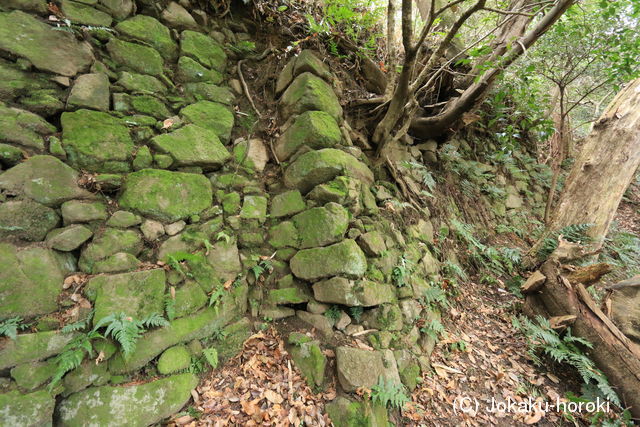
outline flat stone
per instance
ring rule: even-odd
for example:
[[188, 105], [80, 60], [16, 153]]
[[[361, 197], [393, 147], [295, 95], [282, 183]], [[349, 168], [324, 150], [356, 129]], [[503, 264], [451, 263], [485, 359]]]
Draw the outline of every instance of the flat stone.
[[306, 209], [306, 205], [302, 196], [298, 190], [291, 190], [274, 196], [271, 201], [270, 216], [274, 218], [279, 218], [284, 217], [298, 213]]
[[157, 366], [159, 374], [166, 375], [180, 371], [188, 368], [191, 362], [191, 354], [185, 345], [179, 345], [170, 348], [164, 351], [158, 360]]
[[351, 280], [341, 277], [334, 277], [329, 279], [315, 283], [313, 286], [314, 298], [318, 301], [349, 306], [363, 306], [368, 307], [396, 301], [395, 289], [391, 285], [373, 282], [368, 280], [356, 281]]
[[354, 240], [347, 239], [343, 241], [326, 247], [300, 250], [290, 261], [290, 268], [295, 276], [304, 280], [315, 280], [333, 276], [342, 276], [356, 279], [362, 277], [366, 271], [367, 267], [367, 261], [364, 254]]
[[78, 2], [70, 0], [62, 0], [61, 5], [61, 10], [65, 17], [75, 24], [80, 24], [99, 27], [109, 27], [112, 22], [112, 17], [108, 14], [98, 10], [82, 2]]
[[311, 190], [317, 185], [330, 181], [340, 175], [355, 178], [361, 180], [365, 185], [369, 185], [373, 184], [373, 174], [367, 166], [346, 152], [335, 149], [328, 148], [320, 150], [311, 151], [301, 155], [285, 170], [284, 179], [285, 185], [289, 188], [296, 188], [305, 194]]
[[164, 229], [163, 224], [157, 221], [151, 220], [145, 220], [141, 227], [141, 230], [144, 236], [147, 240], [152, 241], [156, 240], [165, 233]]
[[163, 269], [154, 269], [136, 272], [97, 276], [89, 280], [86, 286], [95, 292], [95, 312], [93, 320], [95, 326], [101, 319], [111, 314], [122, 312], [137, 319], [142, 319], [154, 313], [159, 314], [164, 312], [163, 300], [165, 291], [165, 273]]
[[239, 254], [236, 242], [232, 240], [228, 243], [224, 241], [217, 241], [209, 251], [207, 258], [209, 262], [213, 267], [221, 280], [225, 281], [235, 279], [238, 274], [242, 271], [242, 266], [240, 262]]
[[188, 84], [191, 83], [203, 83], [218, 84], [223, 81], [223, 74], [216, 70], [211, 70], [205, 67], [195, 60], [186, 56], [181, 56], [178, 61], [176, 76], [177, 81]]
[[161, 76], [163, 72], [163, 60], [159, 53], [153, 48], [112, 38], [107, 45], [107, 49], [113, 60], [125, 67], [142, 74], [148, 74], [154, 76]]
[[142, 222], [142, 218], [134, 213], [122, 210], [114, 212], [105, 225], [118, 228], [128, 228], [139, 224]]
[[17, 366], [11, 369], [11, 376], [16, 382], [21, 389], [28, 390], [32, 390], [37, 388], [45, 383], [54, 375], [56, 368], [56, 364], [52, 362], [32, 362]]
[[217, 168], [223, 165], [231, 156], [227, 150], [222, 144], [214, 131], [194, 125], [187, 125], [173, 132], [157, 136], [152, 139], [152, 143], [155, 148], [160, 151], [171, 155], [177, 166], [199, 166], [211, 168]]
[[177, 55], [178, 47], [176, 42], [172, 39], [170, 30], [156, 19], [150, 16], [144, 15], [137, 15], [119, 23], [115, 28], [118, 33], [133, 39], [144, 42], [154, 48], [166, 59], [174, 59]]
[[14, 390], [7, 393], [0, 394], [0, 424], [7, 426], [39, 426], [52, 425], [53, 421], [53, 413], [56, 402], [54, 397], [44, 389], [27, 394], [22, 394], [18, 391]]
[[180, 115], [188, 122], [192, 123], [202, 128], [208, 129], [214, 132], [219, 137], [221, 142], [227, 142], [230, 138], [231, 133], [234, 123], [234, 114], [225, 106], [218, 103], [207, 101], [199, 101], [184, 108], [180, 111]]
[[293, 79], [302, 73], [309, 72], [326, 79], [330, 79], [332, 76], [328, 68], [311, 50], [305, 49], [298, 56], [293, 58], [287, 63], [278, 77], [276, 84], [276, 93], [278, 94], [287, 88]]
[[[62, 289], [64, 273], [54, 252], [46, 248], [30, 247], [20, 249], [8, 243], [0, 243], [0, 305], [2, 309], [3, 316], [8, 318], [16, 316], [27, 318], [38, 315], [47, 314], [57, 310], [57, 298]], [[2, 357], [2, 351], [0, 351], [0, 360]]]
[[255, 172], [262, 172], [269, 160], [269, 156], [267, 148], [264, 142], [260, 139], [253, 138], [247, 141], [246, 139], [241, 139], [236, 142], [234, 146], [234, 159], [243, 166]]
[[169, 236], [173, 236], [179, 233], [184, 229], [186, 225], [185, 221], [181, 220], [171, 224], [169, 224], [164, 227], [165, 231]]
[[15, 239], [29, 241], [42, 241], [50, 230], [56, 227], [59, 223], [60, 219], [55, 210], [43, 205], [27, 199], [28, 200], [7, 201], [0, 204], [0, 239]]
[[[120, 74], [119, 80], [115, 83], [130, 92], [134, 92], [150, 94], [164, 94], [167, 90], [165, 85], [156, 78], [152, 76], [127, 72], [123, 70]], [[143, 16], [142, 14], [137, 16]]]
[[[44, 150], [45, 146], [43, 137], [56, 132], [56, 128], [41, 117], [31, 112], [22, 109], [6, 107], [0, 103], [0, 141], [7, 143], [16, 144], [28, 148]], [[10, 81], [9, 83], [16, 83]]]
[[74, 338], [75, 334], [62, 334], [58, 331], [48, 331], [46, 332], [30, 333], [17, 335], [16, 340], [6, 340], [0, 350], [0, 369], [6, 369], [21, 364], [34, 361], [43, 360], [60, 353], [66, 345]]
[[22, 194], [46, 206], [55, 207], [68, 200], [89, 198], [94, 197], [91, 193], [79, 187], [78, 182], [78, 173], [73, 169], [54, 157], [50, 156], [33, 156], [26, 161], [17, 165], [4, 173], [0, 174], [0, 189], [16, 194]]
[[108, 214], [105, 203], [97, 202], [71, 200], [61, 204], [61, 211], [65, 226], [66, 225], [76, 223], [83, 223], [95, 221], [103, 221], [108, 218]]
[[206, 35], [193, 31], [186, 30], [182, 32], [180, 44], [181, 54], [192, 58], [196, 60], [204, 66], [222, 72], [226, 69], [226, 55], [224, 51], [217, 41]]
[[240, 212], [240, 217], [244, 219], [256, 219], [260, 222], [264, 222], [266, 218], [267, 212], [267, 198], [263, 196], [251, 195], [246, 195]]
[[50, 248], [66, 252], [72, 251], [76, 249], [93, 236], [93, 232], [88, 228], [82, 225], [73, 225], [53, 230], [47, 234], [46, 238], [47, 244]]
[[198, 377], [193, 374], [185, 373], [142, 384], [122, 387], [116, 386], [107, 386], [90, 388], [70, 396], [62, 401], [58, 408], [59, 426], [103, 425], [120, 426], [145, 426], [156, 423], [180, 410], [191, 397], [191, 392], [198, 383]]
[[340, 205], [335, 203], [328, 203], [323, 207], [313, 208], [300, 213], [294, 216], [292, 220], [297, 229], [300, 243], [300, 249], [323, 246], [340, 241], [345, 235], [349, 222], [350, 217], [348, 211]]
[[140, 171], [129, 174], [126, 179], [123, 192], [119, 200], [120, 206], [161, 221], [172, 222], [198, 214], [211, 205], [212, 201], [212, 191], [210, 181], [203, 175], [151, 169], [145, 169]]
[[186, 9], [176, 2], [170, 2], [161, 14], [161, 19], [172, 27], [179, 29], [197, 29], [198, 25], [194, 18], [189, 13]]
[[82, 108], [84, 107], [97, 110], [108, 111], [110, 103], [109, 84], [108, 78], [105, 74], [99, 73], [85, 74], [78, 77], [73, 86], [70, 94], [67, 100], [67, 104], [71, 106]]
[[141, 266], [141, 262], [133, 255], [125, 252], [118, 252], [102, 260], [97, 261], [93, 264], [92, 271], [94, 274], [107, 273], [119, 273], [132, 271], [137, 269]]
[[96, 172], [116, 173], [129, 171], [134, 145], [127, 128], [121, 121], [107, 113], [82, 109], [77, 111], [63, 113], [61, 118], [63, 145], [71, 164], [78, 168]]
[[139, 232], [129, 229], [124, 230], [115, 228], [107, 228], [98, 232], [91, 242], [82, 250], [78, 265], [81, 270], [88, 273], [93, 273], [94, 264], [111, 256], [118, 253], [123, 252], [136, 256], [143, 250], [143, 243]]
[[364, 234], [359, 237], [358, 242], [365, 253], [369, 256], [375, 257], [379, 256], [386, 250], [386, 246], [383, 235], [378, 231], [373, 231]]
[[[62, 31], [57, 31], [52, 27], [21, 11], [15, 11], [8, 13], [0, 13], [0, 50], [28, 59], [34, 66], [42, 70], [65, 76], [72, 76], [89, 67], [93, 59], [91, 49], [88, 44], [78, 42], [73, 34]], [[22, 37], [18, 35], [28, 35], [28, 37]]]
[[300, 310], [296, 311], [296, 315], [299, 319], [308, 324], [319, 331], [325, 338], [330, 338], [333, 334], [333, 324], [331, 320], [327, 317], [323, 315], [309, 313], [305, 311]]

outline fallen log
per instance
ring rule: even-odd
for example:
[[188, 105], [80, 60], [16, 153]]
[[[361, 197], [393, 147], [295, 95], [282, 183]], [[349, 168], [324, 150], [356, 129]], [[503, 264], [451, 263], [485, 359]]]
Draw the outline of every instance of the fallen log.
[[527, 294], [524, 308], [525, 314], [532, 317], [539, 314], [549, 318], [556, 318], [560, 316], [576, 316], [571, 321], [572, 334], [588, 339], [594, 347], [587, 352], [589, 356], [603, 372], [617, 392], [624, 405], [628, 407], [633, 417], [640, 420], [640, 347], [626, 337], [612, 321], [604, 314], [593, 300], [583, 284], [579, 282], [572, 282], [564, 276], [562, 266], [558, 258], [553, 256], [540, 267], [540, 273], [546, 277], [546, 281], [533, 292]]

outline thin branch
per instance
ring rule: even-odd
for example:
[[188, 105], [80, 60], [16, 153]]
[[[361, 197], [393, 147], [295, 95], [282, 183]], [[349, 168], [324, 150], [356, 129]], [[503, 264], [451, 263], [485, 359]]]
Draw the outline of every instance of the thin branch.
[[493, 12], [504, 15], [518, 15], [523, 16], [532, 17], [536, 15], [536, 13], [529, 13], [513, 11], [509, 11], [497, 9], [486, 7], [484, 7], [483, 10]]

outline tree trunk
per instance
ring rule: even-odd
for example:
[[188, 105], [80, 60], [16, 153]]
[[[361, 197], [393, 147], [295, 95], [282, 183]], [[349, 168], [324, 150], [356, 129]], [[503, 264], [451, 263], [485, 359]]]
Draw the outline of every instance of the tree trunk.
[[542, 265], [540, 270], [547, 280], [535, 291], [526, 295], [524, 310], [527, 315], [541, 314], [549, 318], [569, 316], [573, 321], [571, 326], [573, 334], [589, 340], [594, 347], [588, 352], [590, 357], [605, 374], [621, 399], [624, 406], [629, 407], [633, 416], [640, 419], [640, 348], [626, 337], [598, 307], [582, 284], [570, 281], [562, 275], [560, 262], [554, 256]]
[[617, 208], [640, 163], [640, 78], [625, 87], [613, 100], [588, 137], [567, 179], [556, 210], [547, 229], [549, 233], [574, 224], [593, 224], [588, 233], [593, 239], [593, 251], [601, 247]]

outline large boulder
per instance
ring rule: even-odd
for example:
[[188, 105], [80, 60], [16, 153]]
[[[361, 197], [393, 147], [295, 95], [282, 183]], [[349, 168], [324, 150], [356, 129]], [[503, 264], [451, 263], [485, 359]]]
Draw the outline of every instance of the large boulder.
[[304, 146], [314, 149], [331, 148], [340, 144], [342, 138], [340, 129], [334, 118], [324, 111], [307, 111], [296, 118], [293, 124], [285, 130], [278, 140], [275, 146], [275, 151], [280, 161], [285, 161], [300, 148]]
[[34, 427], [39, 426], [52, 425], [52, 418], [55, 405], [55, 398], [45, 390], [42, 390], [27, 394], [22, 394], [18, 391], [13, 390], [7, 393], [0, 394], [0, 425], [7, 426], [25, 426]]
[[0, 189], [16, 194], [22, 194], [46, 206], [55, 207], [68, 200], [94, 197], [91, 193], [81, 188], [77, 183], [78, 173], [73, 169], [56, 158], [51, 156], [35, 156], [19, 164], [0, 175]]
[[90, 388], [70, 396], [61, 402], [57, 410], [60, 426], [108, 425], [113, 426], [146, 426], [157, 423], [166, 417], [180, 410], [191, 397], [191, 392], [198, 383], [198, 378], [193, 374], [185, 373], [142, 384], [123, 387], [106, 386]]
[[57, 31], [52, 27], [21, 11], [14, 11], [9, 13], [0, 13], [0, 50], [27, 59], [36, 67], [42, 70], [66, 76], [72, 76], [89, 67], [93, 59], [90, 45], [78, 42], [73, 34], [63, 31]]
[[222, 145], [217, 135], [214, 131], [194, 125], [187, 125], [173, 132], [157, 136], [152, 139], [152, 143], [156, 149], [172, 156], [176, 166], [187, 166], [220, 167], [231, 157], [226, 148]]
[[342, 108], [331, 86], [320, 78], [309, 72], [305, 72], [298, 76], [291, 84], [283, 94], [280, 102], [283, 116], [287, 118], [295, 114], [300, 114], [307, 111], [316, 110], [323, 111], [327, 113], [336, 120], [341, 120], [342, 116]]
[[81, 109], [77, 111], [63, 113], [61, 119], [62, 128], [63, 146], [68, 156], [70, 163], [77, 168], [97, 172], [117, 173], [129, 171], [134, 145], [127, 127], [118, 119], [104, 112]]
[[60, 220], [59, 216], [54, 209], [32, 201], [28, 200], [8, 201], [0, 204], [0, 240], [9, 239], [9, 238], [29, 241], [42, 241], [50, 230], [56, 227]]
[[290, 261], [290, 267], [294, 275], [299, 278], [306, 280], [315, 280], [338, 275], [356, 279], [362, 277], [366, 271], [367, 267], [367, 261], [365, 255], [355, 241], [347, 239], [339, 243], [324, 247], [300, 250]]
[[339, 304], [349, 306], [373, 306], [396, 301], [395, 290], [392, 285], [373, 282], [368, 280], [356, 281], [351, 280], [341, 277], [335, 277], [318, 282], [313, 285], [314, 298], [318, 301], [328, 303]]
[[165, 280], [165, 273], [163, 269], [154, 269], [135, 272], [110, 275], [100, 275], [88, 280], [86, 287], [95, 293], [95, 312], [93, 320], [95, 326], [101, 319], [111, 314], [123, 312], [132, 317], [139, 320], [153, 314], [162, 314], [164, 310]]
[[57, 309], [57, 297], [62, 290], [64, 274], [53, 251], [45, 248], [29, 247], [20, 250], [16, 247], [7, 243], [0, 243], [0, 303], [3, 317], [11, 317], [15, 316], [28, 317], [50, 313]]
[[401, 383], [394, 356], [390, 350], [376, 351], [372, 351], [351, 347], [341, 346], [336, 349], [336, 362], [339, 382], [345, 392], [355, 392], [358, 388], [362, 387], [370, 389], [377, 384], [381, 377], [385, 382], [400, 385]]
[[141, 41], [153, 47], [166, 59], [172, 59], [176, 57], [178, 48], [177, 43], [172, 40], [170, 30], [156, 19], [150, 16], [142, 15], [137, 15], [119, 23], [115, 28], [120, 34], [135, 40]]
[[298, 188], [301, 192], [306, 193], [313, 189], [316, 185], [324, 183], [331, 180], [340, 175], [356, 178], [360, 180], [367, 185], [371, 185], [374, 179], [373, 174], [369, 168], [364, 164], [351, 155], [338, 149], [327, 148], [308, 152], [300, 156], [285, 170], [284, 179], [285, 185], [289, 188]]
[[327, 245], [342, 240], [347, 229], [350, 217], [348, 211], [340, 205], [335, 203], [328, 203], [323, 207], [313, 208], [298, 214], [291, 219], [298, 231], [298, 235], [300, 243], [299, 248], [303, 249]]
[[122, 208], [133, 210], [143, 215], [167, 222], [174, 222], [199, 213], [210, 206], [212, 202], [212, 191], [210, 181], [203, 175], [151, 169], [144, 169], [127, 176], [119, 203]]

